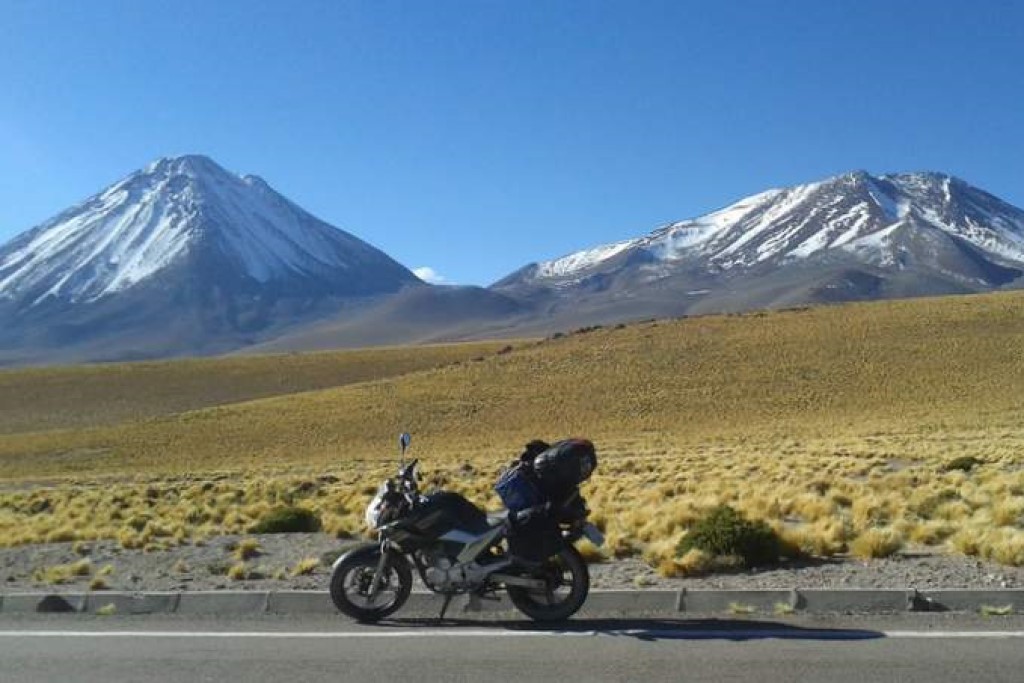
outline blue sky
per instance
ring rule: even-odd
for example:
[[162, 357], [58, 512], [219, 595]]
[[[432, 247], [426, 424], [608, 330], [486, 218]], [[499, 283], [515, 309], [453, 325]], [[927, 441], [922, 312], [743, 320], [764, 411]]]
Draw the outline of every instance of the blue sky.
[[862, 168], [875, 173], [932, 169], [953, 173], [1019, 206], [1024, 206], [1024, 3], [992, 0], [961, 2], [895, 0], [702, 2], [488, 1], [245, 2], [97, 0], [88, 3], [0, 0], [0, 240], [5, 241], [160, 156], [203, 152], [235, 172], [258, 174], [309, 211], [383, 249], [409, 267], [429, 266], [453, 283], [487, 284], [528, 262], [646, 233], [661, 224], [706, 213], [754, 192]]

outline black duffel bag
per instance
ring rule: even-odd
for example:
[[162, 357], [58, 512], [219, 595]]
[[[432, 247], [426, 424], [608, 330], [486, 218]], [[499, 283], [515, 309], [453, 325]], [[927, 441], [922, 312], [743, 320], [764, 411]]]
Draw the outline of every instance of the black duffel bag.
[[556, 442], [533, 459], [532, 467], [536, 480], [547, 499], [556, 504], [564, 503], [575, 493], [579, 486], [591, 476], [597, 465], [596, 451], [592, 442], [585, 439], [574, 438]]

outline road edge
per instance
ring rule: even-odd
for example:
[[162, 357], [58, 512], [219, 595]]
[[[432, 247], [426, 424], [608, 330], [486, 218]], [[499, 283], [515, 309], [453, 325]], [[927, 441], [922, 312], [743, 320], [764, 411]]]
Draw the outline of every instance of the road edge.
[[[998, 615], [1024, 613], [1024, 589], [858, 589], [720, 590], [708, 589], [592, 591], [582, 611], [585, 615], [615, 617], [727, 613], [735, 615], [834, 614], [888, 614], [918, 612], [962, 612]], [[70, 613], [112, 615], [174, 614], [238, 616], [273, 614], [279, 615], [336, 614], [327, 591], [277, 591], [114, 592], [100, 591], [81, 593], [40, 592], [0, 594], [0, 615], [35, 613]], [[452, 604], [449, 615], [511, 612], [513, 608], [504, 596], [498, 600], [477, 599], [460, 596]], [[431, 593], [413, 593], [402, 614], [432, 616], [439, 614], [442, 598]]]

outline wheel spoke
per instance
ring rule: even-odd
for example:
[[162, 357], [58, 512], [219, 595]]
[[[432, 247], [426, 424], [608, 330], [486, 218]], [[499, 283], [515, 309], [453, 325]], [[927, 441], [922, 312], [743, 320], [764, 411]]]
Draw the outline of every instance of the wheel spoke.
[[377, 593], [372, 602], [369, 595], [370, 589], [373, 582], [373, 576], [376, 571], [376, 566], [367, 565], [355, 568], [343, 580], [344, 591], [353, 603], [360, 603], [364, 606], [370, 608], [384, 607], [388, 606], [396, 600], [400, 592], [399, 588], [393, 585], [392, 579], [397, 577], [390, 571], [385, 572], [381, 579]]

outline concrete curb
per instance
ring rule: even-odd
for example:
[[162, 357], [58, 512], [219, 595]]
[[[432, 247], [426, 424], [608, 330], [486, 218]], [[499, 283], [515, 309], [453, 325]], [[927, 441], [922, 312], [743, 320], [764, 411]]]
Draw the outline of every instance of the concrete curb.
[[[261, 614], [267, 612], [272, 593], [252, 591], [206, 591], [202, 592], [182, 592], [175, 612], [183, 614], [204, 615], [214, 614], [227, 616]], [[328, 598], [325, 592], [324, 597]]]
[[138, 594], [109, 592], [93, 592], [85, 595], [82, 611], [86, 613], [96, 613], [102, 610], [108, 611], [113, 614], [132, 615], [172, 613], [177, 611], [182, 597], [182, 593], [152, 593]]
[[798, 598], [795, 605], [796, 609], [816, 613], [820, 612], [829, 613], [852, 611], [874, 613], [894, 613], [912, 611], [915, 604], [914, 596], [917, 592], [913, 590], [877, 590], [867, 589], [829, 590], [797, 590]]
[[916, 611], [978, 611], [984, 607], [1003, 608], [1009, 605], [1014, 613], [1024, 613], [1024, 590], [982, 590], [938, 589], [922, 591], [916, 595]]
[[[1013, 613], [1024, 613], [1024, 589], [987, 590], [983, 589], [876, 590], [866, 589], [832, 590], [820, 589], [764, 590], [674, 590], [592, 591], [580, 614], [595, 616], [631, 617], [721, 613], [742, 614], [834, 613], [865, 614], [949, 611], [978, 613], [984, 608], [1009, 609]], [[167, 614], [246, 616], [269, 614], [312, 615], [332, 615], [337, 613], [326, 591], [237, 591], [128, 593], [103, 591], [65, 594], [47, 593], [0, 594], [0, 614], [57, 613], [103, 613], [119, 615]], [[448, 609], [449, 616], [515, 613], [506, 596], [498, 600], [480, 600], [458, 595]], [[398, 615], [407, 616], [437, 616], [443, 599], [431, 593], [413, 593]]]
[[4, 614], [33, 613], [58, 613], [81, 612], [85, 602], [85, 594], [69, 594], [65, 595], [42, 593], [35, 593], [31, 594], [7, 594], [0, 605]]
[[788, 613], [800, 608], [801, 600], [799, 593], [794, 590], [721, 590], [707, 591], [682, 589], [679, 593], [679, 611], [702, 613], [727, 612], [738, 614], [747, 613]]

